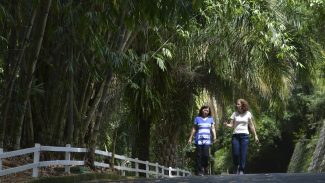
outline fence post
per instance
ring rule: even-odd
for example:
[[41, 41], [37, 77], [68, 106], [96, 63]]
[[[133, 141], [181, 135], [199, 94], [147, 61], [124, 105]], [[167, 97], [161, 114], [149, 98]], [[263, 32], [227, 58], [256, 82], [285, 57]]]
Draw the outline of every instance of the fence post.
[[161, 168], [161, 173], [163, 179], [165, 176], [165, 167], [163, 165]]
[[156, 167], [155, 165], [156, 172], [156, 176], [154, 177], [158, 178], [159, 176], [159, 165], [156, 161]]
[[33, 162], [34, 166], [33, 168], [32, 177], [38, 177], [38, 171], [40, 156], [40, 144], [36, 143], [35, 146], [36, 150], [34, 152], [34, 157]]
[[139, 170], [138, 172], [139, 169], [138, 158], [135, 158], [136, 162], [135, 163], [135, 167], [136, 171], [135, 169], [136, 175], [138, 178], [139, 176]]
[[160, 174], [163, 179], [165, 177], [164, 173], [165, 169], [164, 171], [164, 166], [160, 165], [162, 166], [160, 166], [161, 170]]
[[180, 171], [179, 173], [180, 169], [178, 167], [176, 170], [176, 174], [178, 178], [180, 175]]
[[169, 167], [168, 171], [169, 173], [168, 172], [169, 177], [172, 177], [172, 167]]
[[126, 168], [125, 164], [126, 166], [125, 159], [123, 159], [121, 164], [122, 170], [122, 176], [125, 176], [125, 166]]
[[[0, 157], [0, 171], [2, 171], [2, 159]], [[3, 149], [1, 147], [0, 149], [0, 154], [4, 153], [3, 152]]]
[[149, 178], [149, 162], [147, 160], [145, 164], [146, 166], [146, 178]]
[[185, 176], [191, 176], [191, 173], [188, 171], [187, 170]]
[[[65, 156], [65, 160], [70, 162], [71, 159], [71, 155], [70, 150], [71, 144], [66, 144], [67, 152], [66, 150]], [[71, 174], [70, 173], [70, 165], [65, 165], [65, 173]]]

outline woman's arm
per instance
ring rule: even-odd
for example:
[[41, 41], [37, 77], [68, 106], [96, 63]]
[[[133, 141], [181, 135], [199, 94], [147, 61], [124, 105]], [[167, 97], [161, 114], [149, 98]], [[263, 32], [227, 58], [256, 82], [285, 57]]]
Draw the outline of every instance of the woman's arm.
[[196, 131], [195, 124], [192, 128], [189, 140], [188, 141], [189, 144], [193, 143], [192, 142], [193, 135], [194, 135]]
[[215, 123], [213, 123], [211, 127], [211, 129], [213, 137], [213, 143], [217, 142], [216, 141], [216, 136]]
[[256, 131], [255, 126], [252, 119], [249, 119], [249, 127], [253, 133], [254, 137], [256, 142], [258, 143], [259, 141]]

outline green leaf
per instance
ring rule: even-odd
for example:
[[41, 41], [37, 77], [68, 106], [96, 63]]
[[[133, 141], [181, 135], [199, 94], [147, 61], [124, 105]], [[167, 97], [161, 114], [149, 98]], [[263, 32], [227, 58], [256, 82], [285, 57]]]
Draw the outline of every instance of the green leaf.
[[165, 61], [161, 58], [157, 56], [158, 57], [155, 57], [157, 63], [159, 67], [162, 71], [165, 71], [166, 70]]
[[173, 56], [170, 50], [166, 48], [162, 48], [163, 55], [167, 58], [170, 59], [172, 59]]

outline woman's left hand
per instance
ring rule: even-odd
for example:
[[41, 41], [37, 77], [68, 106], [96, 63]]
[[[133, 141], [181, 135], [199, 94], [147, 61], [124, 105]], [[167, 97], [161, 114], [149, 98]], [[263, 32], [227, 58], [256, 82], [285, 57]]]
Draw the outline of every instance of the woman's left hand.
[[213, 140], [213, 143], [216, 143], [217, 141], [217, 139], [215, 137]]
[[259, 143], [259, 140], [257, 135], [255, 135], [255, 142], [258, 143]]

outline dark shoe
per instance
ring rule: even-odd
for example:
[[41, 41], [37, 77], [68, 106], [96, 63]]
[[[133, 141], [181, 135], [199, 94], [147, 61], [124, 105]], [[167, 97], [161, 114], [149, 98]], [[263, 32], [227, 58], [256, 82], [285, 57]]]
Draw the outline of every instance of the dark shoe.
[[239, 175], [240, 169], [239, 171], [239, 166], [235, 169], [234, 169], [233, 173]]
[[209, 171], [208, 168], [204, 168], [204, 172], [203, 170], [204, 174], [205, 175], [209, 175]]

